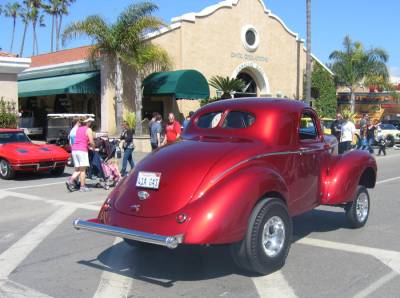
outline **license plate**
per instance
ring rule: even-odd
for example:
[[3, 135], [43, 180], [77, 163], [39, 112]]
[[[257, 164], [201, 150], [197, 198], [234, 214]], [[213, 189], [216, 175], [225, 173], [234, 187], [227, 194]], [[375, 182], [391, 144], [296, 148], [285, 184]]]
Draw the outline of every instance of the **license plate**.
[[161, 176], [161, 173], [149, 172], [139, 172], [137, 179], [136, 186], [139, 187], [145, 188], [158, 189], [159, 187], [160, 180]]

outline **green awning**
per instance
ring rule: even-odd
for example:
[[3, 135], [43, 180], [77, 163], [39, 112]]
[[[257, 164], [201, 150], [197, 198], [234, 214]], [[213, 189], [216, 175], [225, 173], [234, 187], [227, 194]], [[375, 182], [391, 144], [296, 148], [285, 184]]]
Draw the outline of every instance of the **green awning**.
[[18, 81], [18, 93], [19, 97], [24, 97], [45, 96], [61, 94], [100, 94], [100, 72], [85, 72], [87, 73], [82, 73], [50, 77]]
[[178, 70], [180, 71], [162, 72], [154, 73], [145, 78], [143, 83], [144, 87], [143, 95], [148, 96], [163, 96], [165, 95], [172, 96], [177, 99], [204, 99], [209, 98], [210, 94], [208, 83], [204, 76], [199, 72], [195, 70]]

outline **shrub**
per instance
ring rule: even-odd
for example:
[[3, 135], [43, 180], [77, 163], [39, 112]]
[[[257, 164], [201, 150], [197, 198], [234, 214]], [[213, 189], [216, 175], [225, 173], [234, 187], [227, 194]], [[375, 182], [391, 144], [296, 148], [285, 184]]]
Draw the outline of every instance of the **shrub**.
[[129, 128], [133, 130], [135, 129], [136, 123], [136, 117], [135, 112], [130, 112], [126, 114], [124, 120], [125, 121], [127, 122]]
[[5, 101], [2, 96], [0, 100], [0, 128], [17, 128], [18, 121], [18, 117], [16, 113], [15, 104], [14, 102]]

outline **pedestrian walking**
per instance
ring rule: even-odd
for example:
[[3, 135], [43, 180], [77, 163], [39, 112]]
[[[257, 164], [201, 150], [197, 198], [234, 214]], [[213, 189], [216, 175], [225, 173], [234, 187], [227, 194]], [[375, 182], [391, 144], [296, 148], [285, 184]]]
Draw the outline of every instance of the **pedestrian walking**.
[[341, 136], [341, 126], [343, 122], [343, 117], [339, 112], [336, 116], [336, 118], [332, 123], [330, 127], [331, 130], [331, 134], [335, 136], [339, 143]]
[[350, 121], [350, 117], [347, 115], [345, 118], [343, 123], [341, 127], [341, 137], [339, 145], [339, 154], [342, 154], [349, 150], [350, 150], [352, 141], [355, 133], [355, 128], [354, 123]]
[[74, 124], [68, 135], [68, 138], [70, 146], [72, 146], [74, 143], [76, 135], [77, 130], [81, 124], [81, 122], [84, 120], [79, 118], [74, 118], [73, 120], [73, 124]]
[[90, 146], [94, 150], [95, 146], [93, 138], [93, 132], [91, 128], [91, 125], [94, 119], [90, 117], [80, 123], [82, 124], [77, 128], [75, 138], [71, 147], [72, 153], [72, 157], [74, 164], [75, 170], [71, 177], [67, 180], [66, 185], [68, 190], [72, 191], [76, 189], [77, 182], [79, 181], [80, 184], [79, 191], [86, 192], [91, 190], [86, 186], [86, 170], [89, 166], [89, 162], [88, 151]]
[[181, 132], [181, 126], [179, 122], [175, 120], [175, 117], [173, 113], [169, 113], [168, 118], [168, 122], [165, 129], [166, 136], [166, 140], [167, 144], [175, 142], [178, 138], [179, 139]]
[[[366, 128], [367, 122], [369, 120], [369, 116], [368, 114], [364, 114], [359, 123], [360, 127], [360, 137], [361, 135], [361, 131], [365, 126]], [[357, 149], [361, 149], [362, 145], [362, 138], [359, 138], [357, 144]]]
[[385, 137], [382, 132], [381, 128], [378, 127], [377, 130], [377, 140], [379, 149], [377, 154], [378, 156], [381, 155], [382, 152], [385, 157], [386, 155], [386, 141]]
[[160, 114], [156, 112], [153, 112], [152, 115], [152, 117], [148, 124], [149, 134], [151, 134], [151, 128], [153, 124], [154, 124], [156, 120], [156, 116]]
[[127, 170], [126, 172], [128, 161], [130, 166], [130, 170], [134, 169], [133, 153], [134, 149], [133, 136], [133, 132], [132, 128], [130, 128], [128, 124], [125, 120], [122, 125], [122, 131], [120, 139], [123, 143], [124, 154], [123, 155], [123, 159], [121, 171], [120, 171], [122, 176], [124, 176], [127, 174]]
[[160, 114], [159, 114], [157, 115], [156, 116], [155, 121], [152, 126], [150, 135], [151, 137], [151, 146], [153, 151], [162, 145], [162, 118]]
[[369, 153], [374, 154], [374, 151], [373, 146], [375, 142], [375, 133], [377, 128], [376, 123], [374, 124], [373, 125], [370, 119], [368, 119], [367, 122], [367, 130], [366, 128], [367, 134], [367, 148], [369, 152]]

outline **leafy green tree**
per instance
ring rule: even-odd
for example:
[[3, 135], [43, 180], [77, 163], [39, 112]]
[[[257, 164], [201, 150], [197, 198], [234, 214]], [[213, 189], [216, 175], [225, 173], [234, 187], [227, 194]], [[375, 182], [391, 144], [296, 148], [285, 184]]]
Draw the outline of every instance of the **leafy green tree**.
[[64, 30], [62, 37], [63, 45], [68, 40], [82, 36], [86, 36], [92, 39], [94, 45], [90, 51], [90, 60], [94, 60], [102, 56], [109, 58], [115, 64], [115, 79], [117, 127], [118, 131], [120, 129], [123, 115], [122, 94], [122, 63], [126, 63], [136, 71], [135, 86], [135, 101], [136, 123], [135, 133], [139, 136], [142, 132], [142, 81], [147, 72], [159, 68], [156, 70], [163, 70], [169, 67], [170, 61], [166, 52], [161, 48], [148, 42], [144, 38], [145, 34], [159, 29], [164, 25], [162, 21], [151, 14], [159, 7], [150, 2], [142, 2], [140, 3], [131, 5], [121, 13], [116, 22], [112, 24], [108, 24], [102, 17], [96, 15], [87, 17], [85, 20], [72, 23]]
[[245, 83], [240, 79], [231, 79], [231, 78], [227, 76], [228, 77], [219, 76], [217, 75], [210, 78], [209, 83], [210, 86], [214, 87], [217, 91], [221, 91], [222, 92], [221, 99], [226, 99], [234, 97], [232, 96], [233, 92], [242, 91], [245, 87]]
[[320, 117], [334, 117], [337, 109], [337, 103], [336, 90], [333, 77], [320, 65], [316, 62], [313, 66], [312, 77], [312, 91], [315, 102], [314, 106], [316, 110]]
[[44, 5], [44, 9], [47, 14], [51, 16], [52, 20], [51, 32], [51, 36], [50, 38], [51, 44], [50, 51], [54, 53], [54, 37], [55, 29], [57, 33], [58, 27], [58, 18], [61, 8], [61, 0], [48, 0], [47, 4]]
[[390, 77], [388, 71], [386, 64], [388, 60], [388, 55], [386, 51], [380, 48], [372, 48], [368, 50], [365, 50], [361, 42], [353, 42], [348, 35], [344, 38], [343, 45], [344, 49], [342, 51], [338, 50], [331, 53], [329, 57], [333, 62], [330, 67], [335, 74], [335, 81], [338, 86], [344, 86], [350, 89], [351, 98], [350, 103], [351, 109], [351, 113], [354, 113], [355, 109], [355, 95], [354, 90], [356, 86], [371, 77], [379, 75], [386, 80]]
[[31, 9], [30, 12], [30, 19], [32, 24], [33, 40], [33, 48], [32, 55], [38, 54], [39, 53], [39, 49], [37, 35], [37, 26], [41, 27], [45, 27], [44, 15], [42, 14], [43, 4], [42, 0], [30, 0]]
[[7, 3], [4, 13], [6, 17], [12, 18], [13, 22], [13, 28], [11, 41], [10, 52], [11, 54], [13, 51], [13, 47], [15, 34], [16, 22], [17, 18], [19, 17], [21, 5], [17, 2], [13, 2], [15, 3]]

